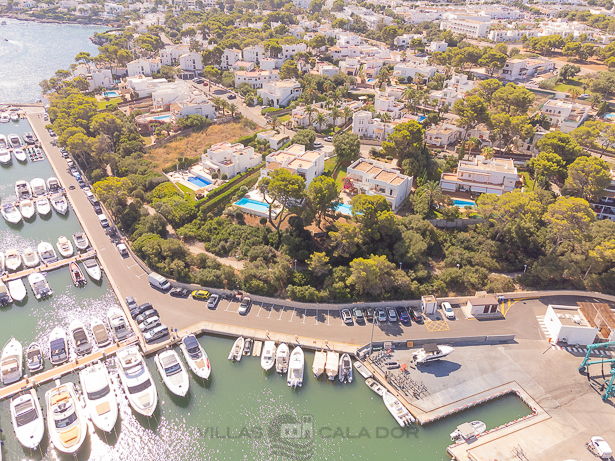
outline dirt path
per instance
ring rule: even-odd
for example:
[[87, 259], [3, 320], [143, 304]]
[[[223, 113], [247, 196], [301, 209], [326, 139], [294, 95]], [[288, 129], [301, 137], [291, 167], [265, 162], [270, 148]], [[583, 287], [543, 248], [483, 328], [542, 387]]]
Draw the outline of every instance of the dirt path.
[[199, 242], [185, 242], [186, 245], [190, 252], [194, 254], [199, 254], [203, 253], [215, 259], [222, 264], [230, 266], [238, 270], [242, 270], [244, 267], [244, 262], [238, 260], [234, 258], [229, 258], [219, 257], [209, 252], [203, 248], [203, 244]]

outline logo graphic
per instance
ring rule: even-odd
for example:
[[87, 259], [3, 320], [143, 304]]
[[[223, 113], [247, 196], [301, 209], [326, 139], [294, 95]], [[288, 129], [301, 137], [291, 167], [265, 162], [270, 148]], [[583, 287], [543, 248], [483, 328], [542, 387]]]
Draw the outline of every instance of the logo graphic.
[[312, 415], [303, 415], [299, 418], [291, 414], [282, 414], [274, 417], [270, 423], [267, 433], [269, 440], [269, 447], [270, 453], [273, 457], [282, 458], [299, 461], [305, 461], [311, 459], [314, 453], [314, 423]]

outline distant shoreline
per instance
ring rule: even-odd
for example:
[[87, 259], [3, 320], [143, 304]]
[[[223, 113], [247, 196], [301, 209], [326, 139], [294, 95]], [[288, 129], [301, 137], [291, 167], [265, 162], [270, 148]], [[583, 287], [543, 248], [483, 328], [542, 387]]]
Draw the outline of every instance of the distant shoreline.
[[4, 13], [0, 16], [0, 20], [5, 19], [14, 19], [19, 21], [40, 23], [59, 24], [81, 25], [84, 26], [104, 26], [108, 27], [112, 29], [120, 28], [120, 25], [112, 25], [107, 22], [96, 22], [75, 20], [71, 21], [65, 20], [59, 20], [43, 18], [36, 18], [31, 16], [27, 16], [14, 13]]

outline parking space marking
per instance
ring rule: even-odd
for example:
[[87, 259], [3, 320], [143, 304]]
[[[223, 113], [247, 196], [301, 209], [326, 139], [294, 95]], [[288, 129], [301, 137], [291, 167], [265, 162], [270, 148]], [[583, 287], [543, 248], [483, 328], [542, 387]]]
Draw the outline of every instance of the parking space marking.
[[282, 306], [282, 307], [279, 318], [276, 320], [282, 320], [282, 317], [284, 313], [285, 306]]
[[261, 309], [262, 311], [263, 305], [265, 303], [261, 303], [261, 307], [260, 305], [259, 310], [256, 316], [257, 317], [261, 316], [260, 315]]
[[136, 263], [132, 265], [127, 265], [127, 268], [132, 269], [130, 268], [134, 267], [139, 265]]
[[307, 309], [304, 309], [304, 314], [302, 323], [306, 324], [305, 323], [307, 316]]
[[269, 316], [268, 314], [267, 318], [270, 318], [273, 311], [273, 305], [274, 307], [273, 303], [269, 311]]
[[232, 301], [229, 301], [225, 309], [225, 311], [228, 311], [232, 303]]
[[426, 319], [424, 323], [426, 327], [428, 332], [446, 331], [450, 330], [450, 326], [446, 320], [440, 320], [434, 321], [427, 319]]
[[330, 312], [331, 311], [327, 310], [327, 325], [330, 326]]
[[295, 308], [293, 308], [293, 312], [291, 314], [291, 318], [290, 316], [289, 322], [292, 322], [293, 320], [293, 319], [295, 312]]

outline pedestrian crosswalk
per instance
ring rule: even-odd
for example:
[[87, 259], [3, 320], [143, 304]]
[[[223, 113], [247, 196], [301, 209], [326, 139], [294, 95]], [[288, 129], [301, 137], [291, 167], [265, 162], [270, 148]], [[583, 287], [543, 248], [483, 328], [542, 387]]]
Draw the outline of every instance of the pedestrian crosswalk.
[[[577, 346], [559, 345], [553, 342], [551, 335], [544, 321], [544, 316], [536, 316], [539, 325], [541, 329], [546, 340], [551, 343], [551, 349], [565, 351], [576, 355], [583, 356], [587, 354], [587, 348], [583, 346]], [[610, 350], [604, 349], [595, 349], [591, 351], [591, 355], [596, 357], [605, 356], [611, 358], [615, 358], [615, 352]]]

